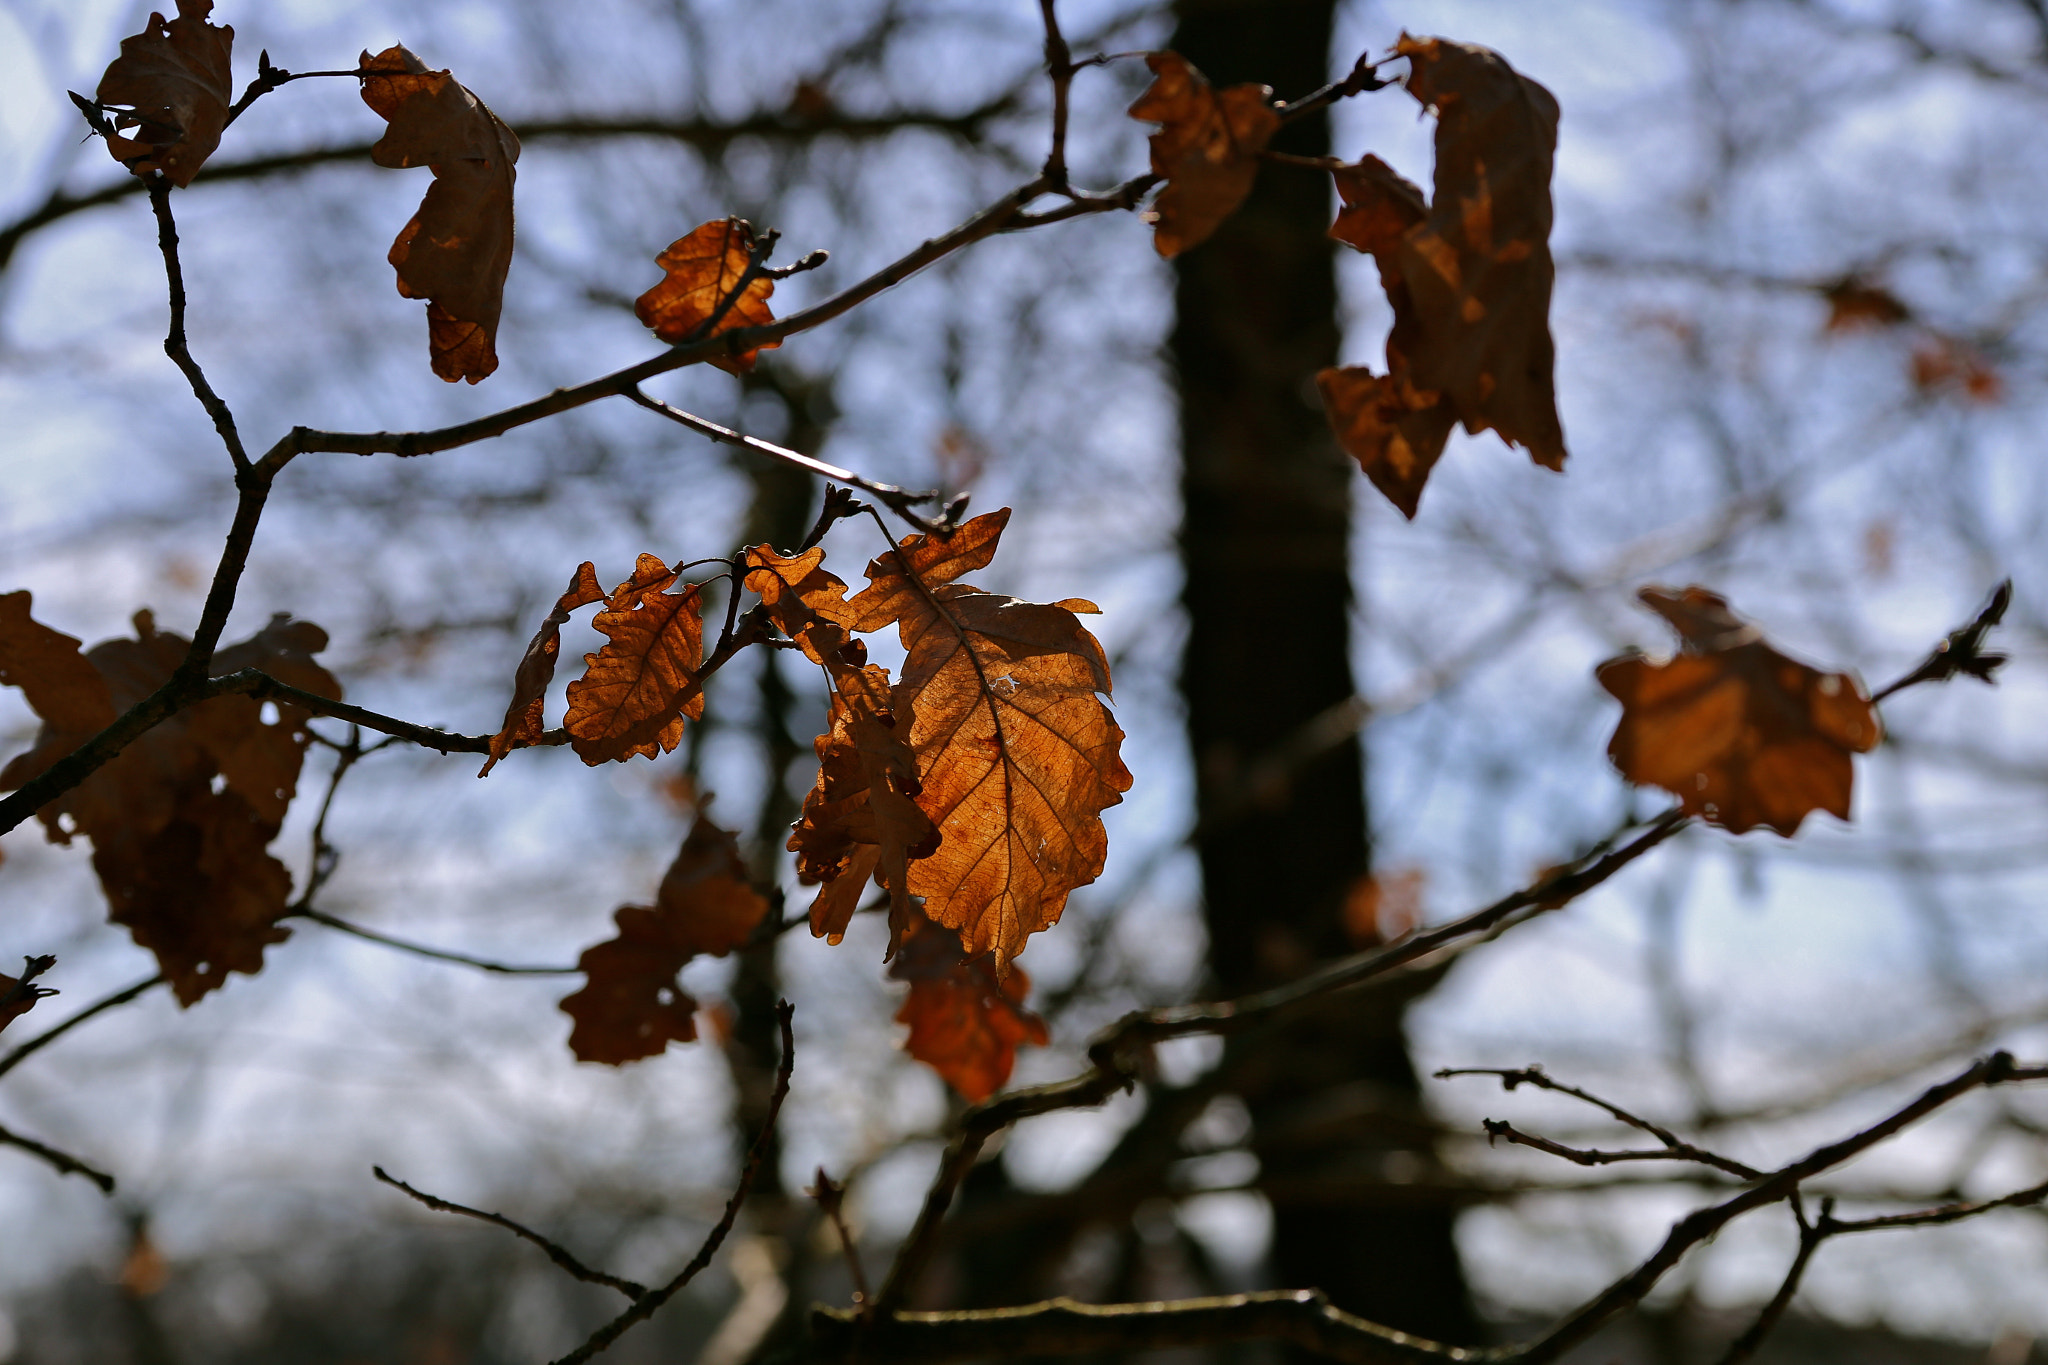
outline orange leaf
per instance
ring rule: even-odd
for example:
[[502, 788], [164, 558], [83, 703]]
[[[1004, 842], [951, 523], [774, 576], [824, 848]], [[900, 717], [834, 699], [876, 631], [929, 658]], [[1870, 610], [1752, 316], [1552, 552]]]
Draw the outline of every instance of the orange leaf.
[[850, 602], [863, 633], [896, 624], [907, 655], [892, 707], [910, 720], [909, 739], [918, 761], [918, 805], [944, 834], [937, 852], [908, 865], [908, 890], [924, 899], [929, 917], [958, 931], [969, 954], [993, 952], [999, 970], [1022, 950], [1028, 936], [1057, 922], [1069, 893], [1099, 876], [1108, 848], [1099, 812], [1119, 801], [1132, 780], [1118, 753], [1122, 737], [1102, 699], [1112, 686], [1102, 649], [1073, 613], [1095, 608], [1081, 601], [1047, 605], [1024, 602], [950, 580], [989, 562], [1010, 513], [1007, 508], [972, 520], [948, 538], [914, 534], [866, 567], [871, 584]]
[[1387, 375], [1377, 377], [1366, 366], [1324, 371], [1319, 380], [1334, 430], [1377, 487], [1412, 519], [1426, 478], [1456, 423], [1475, 435], [1490, 428], [1550, 469], [1561, 469], [1566, 456], [1553, 385], [1554, 351], [1547, 320], [1554, 270], [1547, 244], [1553, 218], [1550, 191], [1558, 114], [1555, 98], [1485, 48], [1403, 35], [1396, 51], [1410, 60], [1409, 93], [1438, 114], [1433, 200], [1425, 204], [1420, 191], [1373, 156], [1333, 172], [1344, 204], [1331, 235], [1373, 255], [1396, 320], [1387, 342]]
[[605, 610], [595, 616], [593, 626], [611, 639], [598, 653], [585, 655], [586, 675], [568, 684], [566, 726], [576, 753], [589, 765], [673, 751], [682, 736], [684, 717], [697, 720], [703, 713], [703, 696], [695, 673], [701, 662], [702, 634], [699, 590], [692, 584], [681, 595], [662, 592], [677, 576], [659, 560], [643, 553], [634, 576], [614, 590]]
[[1824, 328], [1829, 333], [1895, 327], [1910, 321], [1913, 315], [1909, 307], [1888, 290], [1856, 275], [1848, 275], [1825, 286], [1820, 291], [1829, 306], [1829, 315]]
[[1628, 781], [1671, 790], [1686, 811], [1739, 834], [1762, 824], [1789, 838], [1814, 809], [1849, 819], [1853, 773], [1850, 754], [1870, 751], [1882, 736], [1878, 715], [1861, 683], [1850, 673], [1824, 673], [1778, 653], [1712, 593], [1695, 585], [1680, 593], [1645, 587], [1638, 596], [1677, 628], [1684, 644], [1679, 656], [1660, 664], [1633, 653], [1605, 662], [1595, 671], [1600, 684], [1623, 703], [1623, 715], [1609, 747], [1609, 755]]
[[822, 567], [825, 551], [817, 546], [795, 557], [782, 556], [765, 543], [747, 552], [746, 588], [759, 594], [770, 619], [816, 663], [827, 664], [849, 641], [853, 615], [845, 597], [847, 584]]
[[[86, 780], [39, 811], [52, 841], [62, 843], [83, 832], [93, 844], [93, 865], [109, 902], [111, 920], [128, 928], [137, 944], [153, 952], [181, 1004], [190, 1005], [235, 972], [260, 972], [264, 948], [289, 936], [279, 924], [291, 891], [291, 875], [266, 849], [277, 834], [296, 786], [308, 740], [304, 708], [279, 702], [275, 724], [263, 723], [264, 705], [244, 696], [222, 696], [184, 710], [149, 730]], [[135, 617], [137, 638], [105, 641], [84, 654], [114, 712], [128, 709], [162, 685], [186, 656], [190, 642], [156, 629], [148, 612]], [[219, 650], [212, 665], [216, 675], [253, 667], [317, 695], [339, 698], [340, 684], [310, 657], [328, 643], [320, 627], [278, 616], [251, 640]], [[45, 723], [35, 748], [0, 771], [0, 787], [18, 787], [74, 747], [81, 738], [41, 709]]]
[[1154, 52], [1145, 58], [1156, 80], [1128, 110], [1130, 117], [1163, 125], [1149, 140], [1152, 171], [1167, 182], [1144, 217], [1155, 226], [1155, 250], [1168, 259], [1205, 241], [1239, 207], [1252, 189], [1258, 170], [1258, 157], [1282, 123], [1271, 105], [1272, 90], [1264, 85], [1242, 84], [1216, 91], [1198, 69], [1174, 52]]
[[528, 646], [515, 672], [513, 701], [507, 707], [500, 732], [492, 738], [488, 757], [478, 776], [484, 776], [516, 746], [539, 743], [544, 733], [544, 694], [554, 675], [560, 650], [560, 628], [578, 608], [605, 599], [591, 562], [585, 561], [576, 570], [569, 585]]
[[[774, 322], [767, 301], [774, 291], [774, 280], [759, 276], [733, 297], [752, 259], [756, 241], [751, 225], [743, 220], [732, 217], [703, 224], [673, 243], [655, 259], [666, 277], [636, 300], [635, 315], [663, 341], [672, 345], [739, 328]], [[751, 369], [758, 350], [780, 346], [778, 341], [716, 360], [711, 363], [734, 373]], [[700, 332], [715, 316], [719, 320], [699, 336]]]
[[586, 986], [562, 1000], [559, 1007], [576, 1021], [569, 1043], [578, 1060], [617, 1065], [662, 1053], [670, 1041], [694, 1041], [696, 1003], [681, 987], [676, 975], [689, 960], [700, 955], [723, 956], [744, 945], [767, 909], [767, 901], [749, 886], [734, 835], [701, 818], [694, 823], [662, 881], [655, 907], [625, 906], [614, 913], [619, 936], [584, 951], [578, 964], [587, 976]]
[[889, 971], [893, 978], [911, 982], [910, 992], [895, 1018], [911, 1030], [903, 1045], [908, 1054], [931, 1067], [969, 1102], [979, 1102], [999, 1090], [1011, 1074], [1018, 1045], [1046, 1046], [1049, 1037], [1043, 1019], [1022, 1006], [1029, 989], [1029, 976], [1019, 967], [1001, 973], [991, 955], [963, 958], [954, 937], [921, 917], [911, 923], [903, 949]]
[[433, 71], [401, 45], [374, 56], [362, 53], [363, 100], [390, 124], [371, 152], [375, 164], [392, 169], [430, 165], [434, 179], [417, 213], [395, 239], [388, 258], [397, 271], [398, 290], [402, 297], [427, 300], [433, 371], [445, 380], [478, 383], [498, 367], [495, 338], [513, 246], [513, 195], [519, 140], [489, 109], [445, 70]]
[[160, 170], [176, 187], [187, 188], [203, 163], [218, 146], [233, 99], [230, 55], [234, 29], [209, 25], [212, 0], [177, 0], [178, 17], [168, 21], [154, 12], [142, 32], [122, 40], [120, 56], [105, 70], [96, 92], [97, 102], [113, 111], [116, 129], [135, 129], [134, 137], [116, 136], [107, 139], [110, 154], [140, 177]]
[[869, 877], [876, 877], [891, 891], [891, 955], [916, 910], [909, 896], [908, 867], [912, 860], [927, 857], [940, 845], [939, 831], [915, 800], [920, 790], [916, 755], [907, 740], [915, 725], [908, 698], [892, 695], [887, 672], [877, 665], [859, 669], [839, 667], [829, 732], [814, 741], [822, 769], [787, 846], [798, 854], [797, 869], [801, 883], [823, 883], [810, 912], [812, 934], [840, 942]]
[[1422, 923], [1426, 872], [1420, 868], [1407, 868], [1384, 876], [1368, 874], [1357, 879], [1347, 893], [1343, 912], [1346, 931], [1354, 946], [1361, 948], [1394, 940]]

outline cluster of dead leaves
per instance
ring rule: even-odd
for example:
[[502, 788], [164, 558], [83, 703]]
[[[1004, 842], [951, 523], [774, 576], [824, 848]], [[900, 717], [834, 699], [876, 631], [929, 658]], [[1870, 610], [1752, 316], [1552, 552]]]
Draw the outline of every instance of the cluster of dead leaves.
[[1720, 597], [1696, 585], [1678, 592], [1656, 587], [1642, 589], [1640, 599], [1674, 626], [1682, 642], [1679, 654], [1661, 663], [1633, 653], [1605, 662], [1595, 672], [1600, 684], [1623, 704], [1623, 715], [1609, 746], [1611, 759], [1630, 782], [1664, 788], [1678, 797], [1684, 811], [1739, 834], [1762, 825], [1788, 837], [1816, 809], [1848, 820], [1853, 777], [1851, 754], [1870, 751], [1883, 735], [1876, 709], [1859, 680], [1849, 673], [1822, 672], [1777, 652]]
[[[93, 845], [93, 864], [109, 902], [111, 921], [126, 926], [138, 944], [154, 953], [181, 1004], [190, 1005], [235, 972], [259, 972], [265, 948], [289, 935], [278, 922], [287, 908], [292, 878], [268, 851], [294, 794], [308, 739], [303, 708], [227, 694], [184, 709], [148, 731], [80, 784], [38, 812], [52, 841], [65, 844], [82, 832]], [[0, 595], [0, 682], [20, 687], [43, 724], [34, 747], [0, 768], [0, 790], [13, 790], [37, 776], [168, 681], [189, 650], [189, 640], [157, 629], [147, 610], [134, 617], [136, 637], [110, 640], [81, 653], [78, 640], [32, 620], [28, 592]], [[254, 637], [215, 653], [215, 676], [251, 667], [322, 698], [339, 699], [340, 684], [311, 657], [326, 647], [327, 635], [317, 626], [280, 615]]]
[[[986, 591], [960, 580], [991, 562], [1009, 516], [1007, 509], [971, 520], [948, 536], [914, 534], [867, 565], [868, 586], [857, 594], [825, 567], [822, 547], [787, 556], [763, 544], [743, 556], [744, 586], [760, 596], [762, 613], [824, 671], [832, 690], [829, 729], [815, 741], [821, 769], [789, 841], [802, 882], [819, 887], [809, 913], [812, 933], [838, 943], [871, 883], [889, 893], [890, 959], [901, 959], [917, 938], [916, 964], [897, 973], [913, 983], [911, 1051], [976, 1098], [1000, 1085], [1018, 1042], [1042, 1041], [1043, 1027], [1022, 1009], [1023, 978], [1011, 965], [1031, 936], [1058, 921], [1070, 892], [1099, 876], [1108, 848], [1100, 816], [1131, 784], [1119, 753], [1122, 736], [1103, 699], [1112, 688], [1106, 658], [1075, 613], [1097, 610], [1081, 600], [1039, 605]], [[649, 555], [637, 574], [613, 593], [596, 624], [614, 638], [570, 687], [569, 736], [590, 763], [674, 747], [664, 729], [701, 702], [696, 594], [663, 594], [675, 574]], [[541, 732], [538, 706], [559, 649], [558, 625], [592, 593], [586, 564], [526, 651], [499, 745], [530, 742]], [[899, 679], [871, 662], [859, 636], [895, 628], [907, 655]], [[644, 1037], [679, 1036], [652, 1022]]]
[[139, 177], [161, 172], [173, 185], [186, 188], [220, 142], [233, 100], [231, 63], [232, 27], [215, 27], [208, 22], [214, 0], [177, 0], [177, 17], [168, 21], [154, 12], [141, 33], [121, 40], [120, 55], [108, 66], [96, 90], [97, 105], [112, 116], [109, 153]]
[[724, 956], [746, 944], [767, 911], [768, 901], [749, 885], [734, 835], [699, 816], [660, 883], [654, 906], [627, 905], [614, 912], [618, 935], [585, 951], [578, 962], [587, 979], [584, 987], [561, 1001], [560, 1008], [576, 1022], [569, 1043], [578, 1060], [618, 1065], [662, 1053], [669, 1042], [694, 1041], [696, 1004], [676, 979], [683, 966], [697, 956]]

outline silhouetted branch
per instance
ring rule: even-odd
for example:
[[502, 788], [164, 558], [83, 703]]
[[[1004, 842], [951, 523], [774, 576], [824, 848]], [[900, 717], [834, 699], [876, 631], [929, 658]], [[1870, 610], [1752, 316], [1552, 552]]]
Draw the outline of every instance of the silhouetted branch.
[[548, 976], [574, 975], [582, 969], [574, 966], [549, 966], [510, 964], [443, 949], [439, 949], [387, 935], [349, 922], [311, 907], [300, 907], [289, 910], [283, 918], [303, 918], [382, 946], [425, 958], [467, 966], [493, 974]]
[[171, 183], [158, 171], [144, 181], [158, 228], [158, 243], [164, 261], [168, 285], [170, 318], [164, 344], [164, 351], [185, 376], [193, 392], [212, 421], [238, 472], [246, 470], [249, 462], [230, 409], [211, 386], [189, 348], [185, 331], [186, 297], [176, 229], [170, 203]]
[[1917, 667], [1873, 694], [1873, 702], [1880, 701], [1906, 688], [1925, 682], [1945, 682], [1960, 674], [1966, 674], [1988, 684], [1995, 681], [1995, 673], [2008, 659], [2004, 653], [1985, 651], [1983, 645], [1988, 632], [2000, 622], [2011, 601], [2012, 581], [2009, 577], [1994, 589], [1985, 604], [1970, 622], [1950, 632]]
[[793, 1066], [793, 1006], [786, 1000], [777, 1001], [776, 1016], [781, 1036], [782, 1058], [762, 1126], [750, 1148], [739, 1181], [718, 1224], [713, 1227], [693, 1259], [670, 1281], [640, 1296], [634, 1304], [553, 1365], [579, 1365], [609, 1347], [624, 1332], [649, 1317], [708, 1265], [732, 1227], [766, 1154], [779, 1112], [788, 1092]]
[[857, 1308], [866, 1304], [872, 1297], [858, 1251], [856, 1240], [844, 1218], [843, 1199], [845, 1186], [832, 1180], [821, 1165], [817, 1170], [813, 1184], [805, 1189], [805, 1194], [814, 1200], [833, 1225], [839, 1240], [853, 1286], [854, 1303]]
[[[1796, 1192], [1789, 1200], [1799, 1233], [1798, 1250], [1777, 1291], [1746, 1330], [1730, 1344], [1718, 1365], [1737, 1365], [1753, 1356], [1765, 1338], [1781, 1319], [1796, 1293], [1808, 1264], [1827, 1234], [1806, 1219], [1802, 1198]], [[1833, 1200], [1822, 1202], [1820, 1217], [1822, 1225], [1828, 1221]]]
[[1744, 1180], [1761, 1179], [1762, 1171], [1683, 1141], [1667, 1129], [1581, 1089], [1554, 1081], [1538, 1066], [1520, 1068], [1445, 1068], [1433, 1073], [1438, 1079], [1478, 1074], [1501, 1079], [1503, 1090], [1512, 1091], [1523, 1083], [1572, 1097], [1601, 1109], [1619, 1121], [1657, 1138], [1664, 1146], [1664, 1151], [1588, 1152], [1517, 1132], [1508, 1124], [1485, 1119], [1483, 1125], [1490, 1138], [1504, 1138], [1513, 1143], [1535, 1147], [1583, 1165], [1657, 1159], [1682, 1159], [1708, 1165]]
[[12, 1146], [34, 1155], [52, 1166], [61, 1173], [81, 1175], [99, 1186], [104, 1194], [112, 1195], [116, 1187], [115, 1177], [97, 1169], [78, 1159], [38, 1141], [0, 1127], [0, 1145]]
[[648, 1292], [643, 1285], [588, 1267], [563, 1247], [528, 1227], [502, 1215], [451, 1202], [419, 1190], [405, 1182], [390, 1175], [380, 1166], [372, 1166], [375, 1179], [398, 1189], [430, 1209], [466, 1216], [503, 1228], [542, 1249], [555, 1264], [578, 1280], [606, 1286], [619, 1291], [631, 1300], [638, 1300]]
[[0, 1077], [4, 1075], [25, 1060], [78, 1026], [104, 1012], [129, 1002], [154, 987], [164, 983], [165, 977], [157, 975], [116, 992], [90, 1006], [17, 1047], [0, 1059]]

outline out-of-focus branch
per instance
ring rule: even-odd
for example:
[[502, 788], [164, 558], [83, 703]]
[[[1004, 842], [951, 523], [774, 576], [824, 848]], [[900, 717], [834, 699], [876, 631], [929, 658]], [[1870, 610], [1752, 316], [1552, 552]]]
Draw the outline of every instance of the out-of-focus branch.
[[165, 978], [158, 975], [113, 993], [17, 1047], [0, 1059], [0, 1077], [4, 1075], [32, 1055], [56, 1041], [74, 1028], [107, 1011], [129, 1002], [164, 982]]
[[609, 1287], [636, 1301], [648, 1292], [644, 1286], [587, 1266], [560, 1245], [524, 1225], [502, 1215], [451, 1202], [417, 1189], [406, 1182], [390, 1175], [380, 1166], [372, 1166], [375, 1179], [398, 1189], [430, 1209], [470, 1217], [505, 1229], [538, 1247], [559, 1267], [576, 1279]]
[[2013, 581], [2008, 577], [1994, 589], [1985, 604], [1971, 621], [1950, 632], [1918, 666], [1873, 693], [1873, 702], [1880, 701], [1904, 689], [1926, 682], [1944, 682], [1965, 674], [1986, 683], [1994, 683], [1996, 671], [2008, 660], [2006, 654], [1984, 650], [1983, 645], [1989, 631], [2001, 621], [2011, 602]]
[[1555, 1081], [1538, 1066], [1520, 1068], [1445, 1068], [1434, 1073], [1437, 1079], [1479, 1074], [1500, 1079], [1504, 1090], [1511, 1091], [1524, 1084], [1569, 1096], [1601, 1109], [1619, 1121], [1657, 1138], [1664, 1145], [1661, 1151], [1600, 1152], [1577, 1149], [1516, 1131], [1511, 1125], [1488, 1119], [1482, 1124], [1490, 1139], [1502, 1138], [1516, 1144], [1534, 1147], [1583, 1165], [1598, 1165], [1629, 1161], [1676, 1159], [1704, 1164], [1744, 1180], [1762, 1179], [1764, 1173], [1737, 1161], [1680, 1140], [1673, 1132], [1584, 1090]]
[[543, 976], [573, 975], [581, 971], [579, 967], [511, 964], [448, 950], [439, 949], [384, 934], [352, 923], [309, 906], [301, 906], [288, 911], [283, 919], [302, 918], [379, 945], [420, 957], [467, 966], [489, 973], [504, 975]]
[[793, 1068], [793, 1006], [784, 999], [776, 1004], [776, 1017], [781, 1035], [782, 1057], [763, 1123], [750, 1148], [738, 1182], [722, 1216], [688, 1264], [668, 1282], [638, 1297], [634, 1304], [553, 1365], [580, 1365], [609, 1347], [621, 1334], [649, 1317], [709, 1264], [733, 1225], [766, 1154], [779, 1112], [788, 1092]]
[[104, 1194], [112, 1195], [116, 1187], [115, 1177], [67, 1154], [38, 1141], [0, 1127], [0, 1145], [13, 1146], [43, 1160], [61, 1173], [81, 1175], [100, 1187]]
[[1502, 1139], [1512, 1144], [1530, 1147], [1583, 1166], [1599, 1166], [1630, 1162], [1655, 1161], [1688, 1161], [1710, 1166], [1750, 1178], [1758, 1178], [1761, 1174], [1729, 1159], [1689, 1144], [1677, 1143], [1662, 1148], [1610, 1150], [1575, 1148], [1540, 1136], [1522, 1133], [1506, 1121], [1485, 1119], [1482, 1126], [1489, 1139]]

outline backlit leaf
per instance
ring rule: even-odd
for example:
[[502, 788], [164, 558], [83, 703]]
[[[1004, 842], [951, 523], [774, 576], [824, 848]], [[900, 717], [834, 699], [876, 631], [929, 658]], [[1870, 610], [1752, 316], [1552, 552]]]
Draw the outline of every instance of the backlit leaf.
[[108, 138], [109, 153], [139, 177], [161, 171], [172, 184], [186, 188], [219, 143], [233, 99], [230, 55], [234, 29], [208, 24], [214, 0], [177, 0], [177, 17], [168, 21], [154, 12], [142, 32], [122, 40], [120, 55], [109, 65], [96, 90], [97, 101], [111, 113], [115, 128], [134, 132]]
[[696, 1003], [682, 988], [676, 975], [694, 956], [723, 956], [746, 944], [769, 905], [748, 883], [735, 836], [700, 817], [693, 825], [661, 883], [655, 906], [624, 906], [614, 913], [619, 935], [584, 951], [578, 964], [588, 978], [584, 987], [561, 1001], [560, 1008], [576, 1022], [569, 1043], [578, 1060], [617, 1065], [662, 1053], [669, 1042], [694, 1041]]
[[[767, 324], [774, 320], [767, 301], [774, 291], [774, 280], [760, 276], [739, 289], [757, 242], [750, 224], [736, 217], [706, 223], [674, 242], [655, 259], [666, 277], [636, 300], [636, 315], [659, 339], [672, 345], [739, 328]], [[713, 359], [712, 363], [735, 373], [751, 369], [758, 350], [779, 346], [777, 341], [735, 355]], [[698, 334], [715, 316], [718, 322]]]
[[568, 684], [566, 726], [576, 753], [589, 765], [672, 751], [681, 740], [685, 717], [696, 719], [702, 716], [703, 696], [695, 673], [701, 664], [702, 632], [699, 591], [693, 584], [677, 595], [664, 592], [677, 576], [654, 556], [642, 554], [634, 577], [619, 585], [591, 624], [610, 639], [599, 652], [585, 655], [586, 675]]
[[765, 544], [747, 551], [745, 587], [759, 594], [771, 619], [815, 663], [826, 664], [849, 642], [853, 615], [845, 596], [848, 585], [822, 566], [825, 551], [817, 546], [795, 557], [783, 556]]
[[1695, 585], [1680, 592], [1646, 587], [1638, 596], [1677, 628], [1683, 642], [1680, 654], [1661, 664], [1632, 653], [1600, 664], [1595, 677], [1623, 706], [1623, 716], [1608, 749], [1613, 762], [1631, 782], [1661, 787], [1679, 797], [1685, 811], [1740, 834], [1761, 825], [1789, 837], [1814, 809], [1849, 819], [1853, 773], [1850, 755], [1874, 748], [1882, 733], [1877, 713], [1860, 681], [1850, 674], [1822, 672], [1776, 652], [1718, 596]]
[[902, 950], [889, 970], [892, 977], [910, 982], [910, 991], [895, 1018], [910, 1027], [903, 1049], [933, 1069], [969, 1102], [980, 1102], [1008, 1081], [1019, 1045], [1045, 1046], [1049, 1037], [1043, 1019], [1023, 1006], [1030, 980], [1021, 967], [999, 972], [993, 955], [963, 957], [956, 938], [920, 916], [910, 924]]
[[870, 586], [850, 601], [863, 633], [895, 624], [908, 655], [893, 694], [897, 713], [908, 717], [921, 787], [916, 802], [943, 834], [937, 852], [908, 864], [909, 889], [932, 919], [956, 930], [969, 954], [993, 953], [999, 970], [1022, 951], [1027, 937], [1057, 922], [1069, 893], [1099, 876], [1108, 848], [1099, 812], [1120, 800], [1132, 781], [1118, 754], [1122, 736], [1102, 699], [1112, 687], [1102, 648], [1073, 613], [1095, 609], [1084, 601], [1035, 605], [953, 580], [989, 562], [1010, 513], [1005, 509], [973, 519], [948, 538], [914, 534], [867, 566]]
[[506, 710], [501, 731], [491, 739], [489, 755], [478, 776], [484, 776], [516, 746], [539, 743], [544, 733], [544, 695], [554, 676], [560, 649], [560, 627], [568, 622], [571, 613], [581, 607], [605, 599], [590, 561], [580, 564], [569, 585], [530, 642], [516, 670], [513, 697]]
[[1264, 85], [1242, 84], [1215, 91], [1200, 71], [1174, 52], [1154, 52], [1145, 58], [1156, 79], [1129, 109], [1130, 117], [1163, 125], [1149, 139], [1152, 171], [1167, 182], [1144, 217], [1155, 226], [1155, 250], [1168, 259], [1206, 240], [1240, 206], [1252, 188], [1258, 172], [1258, 157], [1281, 124], [1271, 105], [1272, 91]]
[[397, 271], [398, 292], [404, 297], [427, 300], [432, 367], [443, 380], [476, 383], [496, 370], [495, 336], [514, 244], [513, 192], [520, 141], [489, 109], [445, 70], [433, 71], [401, 45], [375, 55], [361, 54], [363, 100], [390, 124], [371, 152], [375, 164], [392, 169], [430, 165], [434, 178], [417, 213], [395, 239], [388, 258]]

